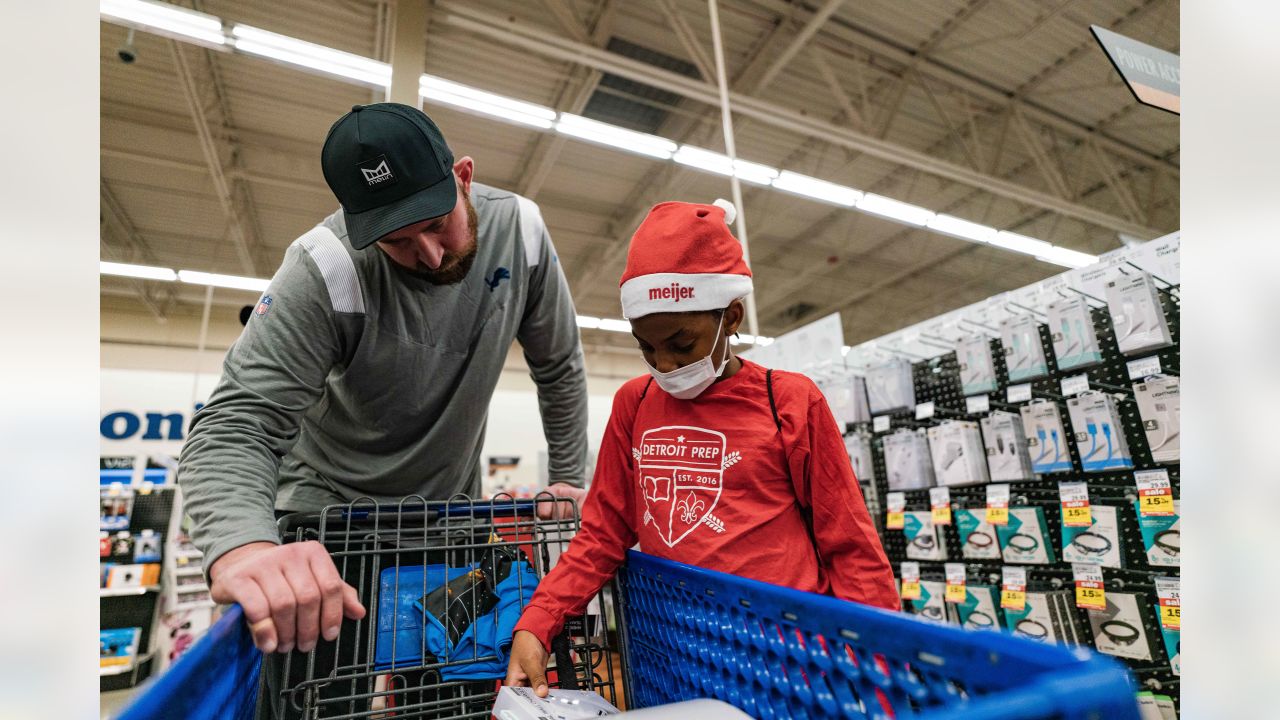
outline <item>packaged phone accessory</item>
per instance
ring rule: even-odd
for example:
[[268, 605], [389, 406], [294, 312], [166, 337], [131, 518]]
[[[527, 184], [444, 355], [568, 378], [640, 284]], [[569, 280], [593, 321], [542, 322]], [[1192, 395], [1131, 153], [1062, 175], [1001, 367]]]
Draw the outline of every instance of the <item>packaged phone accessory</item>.
[[992, 482], [1004, 482], [1028, 480], [1034, 480], [1034, 472], [1031, 465], [1026, 436], [1020, 417], [1012, 412], [994, 411], [980, 421], [990, 478]]
[[1106, 283], [1106, 300], [1120, 351], [1126, 355], [1166, 347], [1173, 342], [1153, 278], [1146, 272], [1133, 275], [1124, 275]]
[[955, 605], [955, 610], [959, 624], [966, 629], [998, 629], [1001, 625], [999, 607], [999, 589], [993, 586], [981, 585], [966, 585], [966, 597], [963, 602]]
[[1077, 527], [1062, 525], [1063, 561], [1073, 563], [1092, 563], [1111, 568], [1123, 568], [1123, 556], [1118, 523], [1118, 514], [1116, 506], [1092, 505], [1090, 509], [1092, 524], [1087, 527]]
[[904, 516], [904, 524], [903, 531], [907, 541], [906, 556], [912, 560], [947, 560], [947, 555], [943, 532], [933, 524], [930, 510], [923, 511], [905, 511]]
[[883, 442], [888, 488], [895, 491], [923, 489], [934, 486], [933, 464], [927, 440], [924, 433], [904, 429], [884, 437]]
[[1015, 507], [1009, 509], [1009, 521], [1007, 525], [996, 527], [997, 536], [1002, 552], [1002, 557], [1005, 562], [1012, 564], [1048, 564], [1056, 561], [1052, 543], [1042, 509], [1038, 507]]
[[1095, 364], [1101, 361], [1102, 356], [1093, 324], [1091, 309], [1083, 296], [1055, 301], [1047, 306], [1048, 323], [1057, 367], [1061, 370], [1068, 370]]
[[871, 415], [877, 415], [912, 408], [916, 406], [911, 364], [905, 360], [898, 359], [870, 368], [866, 376], [866, 383]]
[[1173, 500], [1174, 513], [1170, 515], [1142, 515], [1139, 501], [1135, 501], [1134, 506], [1138, 518], [1140, 532], [1143, 538], [1148, 564], [1163, 567], [1180, 567], [1180, 500]]
[[1044, 376], [1049, 372], [1036, 319], [1030, 315], [1018, 315], [1006, 319], [1001, 322], [1002, 341], [1009, 380], [1014, 383]]
[[925, 619], [937, 622], [945, 622], [947, 615], [945, 599], [945, 585], [943, 581], [920, 580], [920, 597], [909, 601], [914, 614]]
[[1107, 591], [1106, 596], [1106, 609], [1087, 613], [1094, 638], [1094, 645], [1100, 652], [1127, 659], [1149, 661], [1153, 659], [1152, 652], [1139, 603], [1141, 597], [1137, 594]]
[[989, 340], [984, 336], [967, 336], [959, 341], [956, 348], [963, 394], [967, 396], [976, 394], [993, 392], [998, 388], [996, 373]]
[[1066, 434], [1059, 409], [1056, 403], [1042, 400], [1036, 400], [1019, 408], [1033, 471], [1043, 474], [1065, 472], [1071, 472], [1073, 468], [1068, 443], [1070, 439]]
[[981, 560], [997, 560], [1002, 557], [995, 527], [986, 522], [984, 508], [972, 509], [963, 508], [955, 512], [955, 521], [961, 544], [961, 554], [964, 559]]
[[1056, 625], [1050, 611], [1050, 593], [1026, 592], [1025, 603], [1023, 610], [1004, 609], [1003, 613], [1005, 627], [1017, 635], [1048, 643], [1055, 643], [1059, 641]]
[[1167, 376], [1154, 376], [1133, 386], [1136, 399], [1145, 434], [1152, 457], [1155, 462], [1171, 463], [1180, 461], [1180, 378]]
[[953, 420], [929, 428], [927, 433], [936, 483], [940, 486], [963, 486], [989, 483], [985, 450], [977, 422]]
[[864, 433], [855, 432], [845, 436], [844, 441], [856, 479], [861, 483], [869, 483], [875, 481], [875, 471], [872, 452], [872, 439]]
[[1091, 472], [1130, 469], [1134, 466], [1131, 453], [1127, 442], [1121, 418], [1114, 400], [1110, 395], [1095, 391], [1087, 391], [1067, 401], [1072, 426], [1075, 431], [1074, 437], [1084, 472]]

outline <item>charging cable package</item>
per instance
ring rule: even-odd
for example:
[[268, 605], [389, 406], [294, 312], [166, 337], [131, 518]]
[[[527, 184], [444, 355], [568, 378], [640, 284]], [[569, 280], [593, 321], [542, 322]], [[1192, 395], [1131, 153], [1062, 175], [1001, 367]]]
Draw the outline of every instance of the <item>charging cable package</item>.
[[866, 380], [871, 415], [876, 415], [913, 408], [916, 406], [911, 364], [905, 360], [898, 359], [870, 368], [867, 373]]
[[1153, 461], [1165, 463], [1180, 461], [1180, 378], [1163, 376], [1155, 376], [1134, 385], [1134, 392], [1148, 445]]
[[1143, 540], [1148, 562], [1151, 566], [1170, 567], [1180, 567], [1180, 518], [1179, 514], [1180, 500], [1173, 500], [1174, 511], [1172, 515], [1143, 515], [1138, 500], [1133, 504], [1138, 515], [1139, 527]]
[[956, 348], [963, 394], [967, 396], [976, 394], [993, 392], [998, 388], [994, 363], [988, 339], [984, 336], [968, 336], [959, 341]]
[[1049, 594], [1050, 601], [1051, 615], [1055, 623], [1060, 641], [1067, 644], [1081, 644], [1086, 640], [1083, 626], [1074, 607], [1074, 602], [1069, 593], [1058, 591]]
[[1042, 377], [1048, 374], [1048, 365], [1045, 357], [1038, 324], [1032, 315], [1018, 315], [1001, 321], [1001, 333], [1009, 380], [1016, 382]]
[[1032, 468], [1035, 473], [1046, 474], [1072, 471], [1073, 467], [1068, 445], [1069, 439], [1066, 434], [1059, 409], [1056, 403], [1045, 401], [1033, 401], [1020, 408], [1021, 417]]
[[1120, 352], [1127, 355], [1172, 345], [1172, 339], [1153, 278], [1146, 272], [1139, 274], [1122, 276], [1106, 284], [1106, 299]]
[[920, 598], [910, 600], [914, 614], [928, 620], [939, 622], [945, 622], [947, 616], [945, 598], [945, 583], [940, 581], [920, 580]]
[[889, 490], [898, 491], [925, 489], [935, 485], [932, 461], [927, 440], [924, 434], [904, 429], [885, 437], [883, 443], [888, 485]]
[[1103, 359], [1093, 324], [1091, 310], [1083, 296], [1051, 302], [1046, 309], [1054, 353], [1058, 369], [1065, 371], [1098, 363]]
[[999, 592], [997, 587], [982, 585], [966, 585], [966, 597], [963, 602], [955, 605], [955, 611], [960, 625], [967, 629], [996, 629], [1000, 628], [999, 601]]
[[839, 427], [843, 428], [850, 424], [870, 422], [870, 414], [867, 401], [865, 379], [842, 369], [836, 369], [816, 377], [815, 382], [830, 407]]
[[1022, 423], [1018, 415], [1001, 411], [995, 411], [980, 420], [981, 432], [984, 441], [990, 480], [994, 482], [1002, 482], [1034, 480], [1034, 473], [1028, 451], [1027, 440]]
[[904, 516], [904, 524], [903, 531], [907, 541], [906, 556], [912, 560], [947, 560], [947, 555], [943, 532], [933, 524], [931, 510], [923, 511], [905, 511]]
[[1056, 561], [1042, 507], [1017, 507], [1009, 509], [1008, 525], [995, 527], [1004, 562], [1012, 564], [1050, 564]]
[[1094, 638], [1094, 645], [1100, 652], [1122, 658], [1145, 661], [1153, 660], [1152, 651], [1139, 605], [1140, 596], [1136, 594], [1107, 591], [1106, 596], [1106, 609], [1087, 613]]
[[984, 484], [989, 482], [985, 450], [977, 422], [953, 420], [928, 428], [927, 435], [937, 485], [950, 487]]
[[844, 441], [856, 479], [861, 483], [869, 483], [875, 481], [875, 474], [871, 446], [871, 438], [863, 433], [854, 432], [844, 437]]
[[979, 560], [997, 560], [1001, 558], [1001, 552], [995, 528], [985, 521], [985, 509], [960, 509], [955, 514], [955, 521], [961, 544], [961, 554], [964, 559]]
[[1068, 408], [1082, 467], [1085, 472], [1097, 472], [1133, 468], [1134, 464], [1126, 439], [1122, 421], [1113, 398], [1109, 395], [1094, 391], [1086, 391], [1068, 401]]
[[1119, 530], [1117, 508], [1113, 506], [1093, 505], [1090, 509], [1091, 523], [1090, 527], [1077, 527], [1062, 525], [1063, 561], [1071, 563], [1094, 563], [1106, 568], [1123, 568], [1123, 556]]
[[1016, 635], [1048, 643], [1059, 642], [1058, 629], [1050, 611], [1050, 593], [1028, 592], [1025, 595], [1025, 604], [1022, 610], [1005, 609], [1003, 613], [1005, 627]]

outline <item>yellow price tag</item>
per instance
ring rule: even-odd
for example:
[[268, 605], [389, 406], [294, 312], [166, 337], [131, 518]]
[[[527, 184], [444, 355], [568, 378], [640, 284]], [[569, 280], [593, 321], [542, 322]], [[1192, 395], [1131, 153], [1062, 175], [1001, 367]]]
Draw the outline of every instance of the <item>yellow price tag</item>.
[[1063, 524], [1070, 527], [1088, 527], [1092, 525], [1091, 508], [1087, 503], [1082, 506], [1063, 506]]
[[966, 598], [966, 586], [963, 584], [956, 584], [946, 583], [945, 590], [944, 600], [949, 603], [954, 603], [958, 604], [964, 602]]
[[988, 506], [986, 509], [986, 522], [992, 525], [1008, 525], [1008, 507], [1000, 507]]
[[902, 583], [901, 597], [905, 600], [919, 599], [921, 596], [921, 586], [919, 581], [904, 581]]
[[933, 507], [931, 510], [931, 517], [934, 525], [947, 525], [951, 524], [951, 509], [949, 505], [947, 506]]
[[892, 511], [892, 510], [887, 513], [886, 524], [886, 529], [903, 529], [905, 525], [905, 513], [902, 511]]
[[1140, 496], [1140, 513], [1144, 516], [1170, 516], [1174, 514], [1173, 500], [1171, 494], [1153, 494]]
[[1092, 610], [1106, 610], [1105, 592], [1100, 583], [1082, 582], [1077, 582], [1076, 587], [1076, 606], [1083, 609]]
[[1164, 604], [1162, 599], [1160, 610], [1161, 610], [1161, 624], [1163, 628], [1170, 630], [1180, 630], [1180, 606]]
[[1001, 597], [1001, 608], [1020, 611], [1025, 610], [1026, 596], [1025, 590], [1021, 589], [1006, 588], [1002, 590]]

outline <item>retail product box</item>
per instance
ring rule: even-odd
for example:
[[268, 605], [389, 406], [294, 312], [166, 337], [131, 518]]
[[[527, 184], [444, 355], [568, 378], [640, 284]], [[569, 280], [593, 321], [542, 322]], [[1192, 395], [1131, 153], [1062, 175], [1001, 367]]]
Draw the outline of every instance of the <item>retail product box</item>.
[[1129, 355], [1172, 345], [1172, 339], [1155, 282], [1147, 272], [1137, 274], [1120, 276], [1106, 284], [1106, 298], [1120, 352]]
[[1051, 302], [1047, 308], [1048, 322], [1057, 368], [1064, 371], [1096, 364], [1101, 361], [1102, 356], [1093, 323], [1091, 309], [1083, 296]]
[[875, 482], [875, 471], [872, 452], [872, 438], [865, 434], [856, 432], [845, 436], [845, 444], [856, 479], [862, 483]]
[[940, 486], [963, 486], [989, 483], [985, 450], [977, 422], [953, 420], [928, 428], [927, 435], [936, 482]]
[[997, 378], [989, 340], [983, 335], [963, 337], [957, 344], [956, 351], [959, 366], [962, 389], [964, 396], [993, 392], [997, 389]]
[[937, 622], [945, 622], [947, 615], [945, 599], [945, 583], [941, 581], [920, 580], [920, 597], [909, 600], [913, 613], [922, 618]]
[[1060, 630], [1051, 611], [1051, 593], [1035, 592], [1026, 592], [1023, 610], [1003, 609], [1005, 627], [1017, 635], [1048, 643], [1060, 642]]
[[133, 550], [133, 562], [138, 563], [149, 563], [158, 562], [161, 558], [162, 537], [153, 530], [142, 530], [135, 539]]
[[955, 523], [960, 537], [962, 558], [972, 560], [998, 560], [1002, 557], [995, 527], [986, 522], [984, 508], [976, 509], [961, 509], [955, 512]]
[[1174, 511], [1172, 515], [1142, 515], [1138, 500], [1134, 502], [1134, 508], [1138, 518], [1140, 532], [1142, 536], [1149, 565], [1164, 567], [1180, 567], [1180, 500], [1173, 500]]
[[929, 488], [935, 485], [932, 460], [927, 439], [924, 434], [916, 431], [904, 429], [884, 437], [883, 444], [887, 476], [888, 489], [892, 491], [903, 491]]
[[1133, 660], [1150, 661], [1154, 658], [1139, 603], [1146, 601], [1138, 594], [1108, 591], [1105, 596], [1106, 604], [1105, 610], [1091, 611], [1087, 613], [1094, 639], [1094, 646], [1102, 653]]
[[1001, 548], [1003, 560], [1011, 564], [1044, 564], [1056, 562], [1051, 539], [1042, 509], [1038, 507], [1016, 507], [1009, 509], [1008, 525], [996, 527], [997, 537]]
[[136, 627], [127, 628], [105, 629], [100, 630], [100, 669], [131, 667], [137, 655], [141, 629]]
[[999, 589], [993, 586], [981, 585], [966, 585], [966, 597], [963, 602], [955, 605], [955, 609], [959, 623], [963, 627], [967, 629], [996, 629], [1000, 627]]
[[1063, 561], [1071, 563], [1091, 563], [1110, 568], [1123, 568], [1122, 544], [1118, 524], [1118, 509], [1113, 506], [1094, 505], [1090, 507], [1091, 525], [1086, 527], [1062, 525]]
[[1068, 444], [1070, 440], [1065, 431], [1058, 405], [1052, 402], [1034, 401], [1021, 407], [1020, 412], [1032, 468], [1037, 473], [1046, 474], [1050, 473], [1071, 472], [1073, 468]]
[[900, 410], [912, 409], [916, 406], [911, 364], [905, 360], [898, 359], [870, 368], [866, 376], [866, 383], [871, 415], [878, 415]]
[[1048, 367], [1036, 319], [1030, 315], [1018, 315], [1001, 321], [1001, 334], [1008, 375], [1010, 382], [1019, 382], [1042, 377], [1048, 374]]
[[906, 556], [912, 560], [947, 560], [947, 555], [943, 532], [933, 524], [931, 510], [922, 511], [905, 511], [904, 516], [904, 525], [903, 532], [907, 540]]
[[621, 711], [598, 694], [590, 691], [550, 689], [546, 698], [539, 698], [531, 688], [504, 686], [499, 691], [492, 712], [494, 720], [578, 720], [603, 716], [619, 715]]
[[1020, 417], [1012, 412], [994, 411], [989, 415], [981, 419], [980, 424], [991, 482], [1013, 482], [1034, 479], [1035, 474], [1031, 464], [1026, 435]]
[[133, 496], [132, 489], [118, 482], [114, 482], [109, 485], [100, 488], [100, 530], [123, 530], [129, 527]]
[[850, 424], [870, 422], [871, 418], [867, 400], [865, 379], [842, 369], [834, 369], [815, 377], [815, 382], [831, 409], [839, 427], [844, 428]]
[[1148, 445], [1154, 462], [1168, 463], [1180, 461], [1180, 377], [1155, 376], [1133, 386], [1134, 392]]
[[1068, 400], [1068, 408], [1076, 444], [1083, 470], [1087, 472], [1098, 472], [1131, 469], [1134, 465], [1119, 412], [1113, 397], [1100, 392], [1088, 391]]

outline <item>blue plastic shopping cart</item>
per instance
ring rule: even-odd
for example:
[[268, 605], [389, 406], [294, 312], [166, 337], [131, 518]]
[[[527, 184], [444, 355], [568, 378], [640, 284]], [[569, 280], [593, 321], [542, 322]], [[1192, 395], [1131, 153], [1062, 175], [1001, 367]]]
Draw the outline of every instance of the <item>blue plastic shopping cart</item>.
[[[616, 585], [618, 640], [627, 704], [634, 708], [707, 697], [723, 700], [758, 718], [947, 718], [951, 720], [1138, 720], [1134, 686], [1122, 665], [1084, 649], [1049, 645], [995, 631], [971, 631], [668, 561], [632, 551]], [[261, 688], [262, 655], [254, 649], [239, 608], [233, 608], [166, 673], [151, 682], [119, 719], [188, 718], [192, 720], [245, 720], [252, 718]], [[457, 707], [409, 699], [406, 688], [374, 689], [376, 640], [368, 639], [368, 663], [338, 663], [293, 689], [310, 689], [293, 703], [307, 718], [379, 718], [488, 717], [477, 705], [491, 701], [492, 692], [460, 694]], [[562, 670], [558, 684], [608, 690], [613, 666], [599, 661], [601, 646], [583, 641], [594, 632], [580, 628], [581, 635], [556, 660]], [[346, 550], [334, 550], [336, 562], [357, 557], [373, 567], [364, 568], [371, 578], [385, 571], [386, 547], [365, 555], [351, 550], [353, 539], [382, 541], [389, 508], [375, 508], [376, 532], [351, 532], [356, 515], [350, 507], [325, 512], [341, 523]], [[566, 522], [537, 520], [517, 508], [504, 526], [510, 542], [536, 548], [540, 523]], [[312, 691], [325, 679], [334, 684], [365, 682], [360, 691], [329, 702]], [[430, 522], [460, 515], [425, 503], [406, 513], [403, 505], [389, 509]], [[428, 652], [414, 659], [426, 678], [448, 688], [437, 673], [446, 662]], [[390, 561], [428, 550], [405, 547], [402, 518], [397, 517], [397, 545]], [[399, 692], [406, 702], [373, 706], [372, 700]], [[471, 525], [461, 542], [475, 551]], [[376, 619], [376, 598], [362, 596]], [[533, 561], [539, 576], [546, 568], [536, 552]], [[483, 512], [486, 527], [495, 514], [487, 503]], [[444, 558], [461, 563], [473, 562], [474, 552], [463, 558]], [[470, 523], [480, 516], [472, 509], [462, 514]]]

